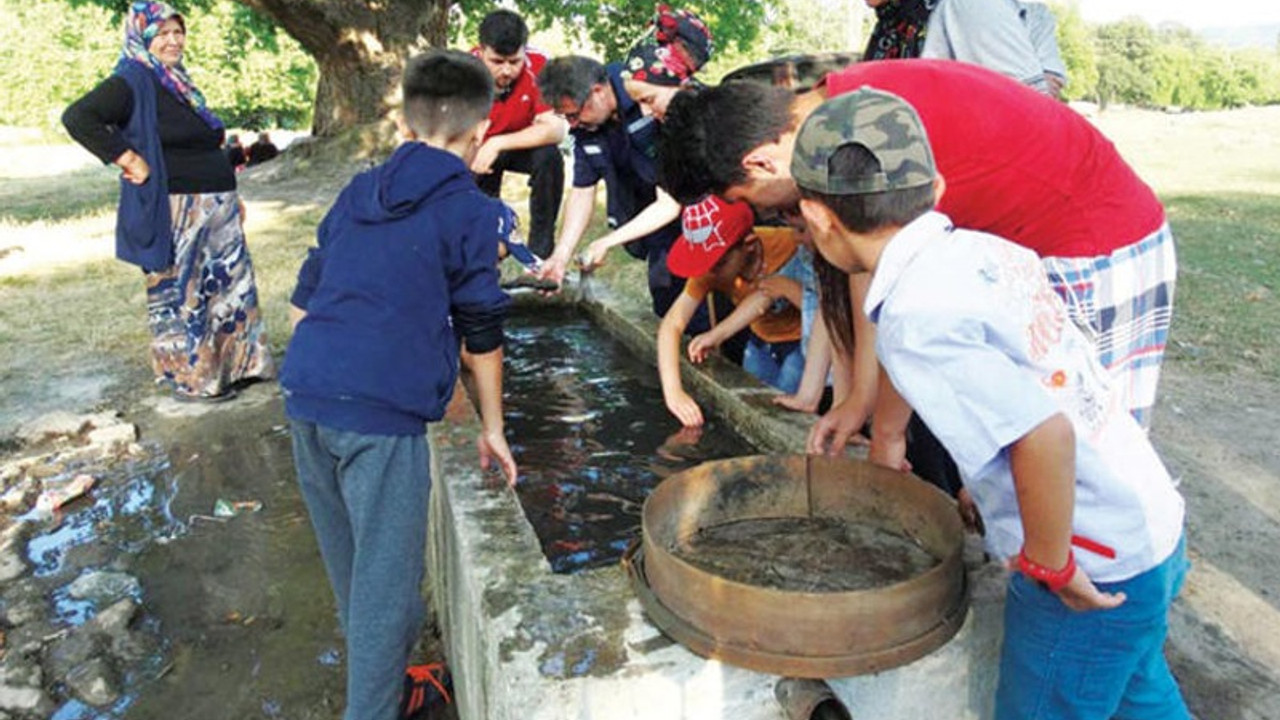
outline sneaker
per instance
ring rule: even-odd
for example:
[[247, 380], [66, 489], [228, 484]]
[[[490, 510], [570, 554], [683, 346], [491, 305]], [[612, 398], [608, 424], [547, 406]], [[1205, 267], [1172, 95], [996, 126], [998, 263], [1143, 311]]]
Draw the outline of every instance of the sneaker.
[[222, 403], [233, 399], [238, 396], [238, 391], [230, 388], [219, 394], [215, 395], [199, 395], [187, 394], [177, 390], [173, 390], [171, 394], [174, 399], [180, 402], [189, 403]]
[[443, 662], [409, 666], [406, 672], [400, 710], [400, 720], [426, 720], [434, 709], [451, 703], [452, 682], [450, 674]]

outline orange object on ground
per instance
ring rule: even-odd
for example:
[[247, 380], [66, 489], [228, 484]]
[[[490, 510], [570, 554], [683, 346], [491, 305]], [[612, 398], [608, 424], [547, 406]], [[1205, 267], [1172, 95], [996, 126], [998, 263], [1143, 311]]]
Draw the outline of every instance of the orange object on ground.
[[419, 665], [411, 666], [406, 670], [404, 693], [401, 704], [401, 719], [406, 720], [414, 720], [427, 717], [426, 712], [432, 708], [452, 702], [450, 690], [452, 686], [451, 677], [443, 661]]

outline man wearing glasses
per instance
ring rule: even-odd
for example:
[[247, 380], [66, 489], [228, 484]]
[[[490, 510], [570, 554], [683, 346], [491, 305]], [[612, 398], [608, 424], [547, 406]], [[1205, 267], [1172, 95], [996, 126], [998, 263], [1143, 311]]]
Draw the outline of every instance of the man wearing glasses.
[[[605, 65], [584, 56], [567, 56], [554, 59], [538, 74], [539, 89], [554, 111], [568, 122], [574, 142], [573, 188], [564, 209], [564, 220], [555, 250], [544, 265], [541, 277], [561, 283], [569, 262], [590, 221], [594, 210], [596, 186], [603, 180], [607, 192], [608, 227], [614, 229], [638, 216], [657, 198], [656, 151], [658, 124], [625, 91], [622, 64]], [[681, 231], [678, 216], [649, 233], [623, 246], [631, 256], [648, 261], [650, 290], [654, 312], [661, 317], [683, 290], [683, 279], [671, 276], [666, 263], [667, 252]]]

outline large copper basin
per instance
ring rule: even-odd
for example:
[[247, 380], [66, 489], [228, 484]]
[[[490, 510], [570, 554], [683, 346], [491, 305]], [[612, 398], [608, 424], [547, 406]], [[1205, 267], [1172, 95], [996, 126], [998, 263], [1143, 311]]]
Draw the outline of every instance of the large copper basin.
[[[796, 456], [747, 457], [708, 463], [669, 477], [654, 490], [643, 508], [643, 543], [623, 560], [648, 616], [660, 629], [699, 654], [763, 672], [797, 677], [826, 678], [875, 672], [912, 662], [945, 644], [961, 626], [969, 602], [962, 559], [963, 530], [951, 498], [910, 474], [895, 472], [857, 459]], [[879, 586], [849, 591], [803, 592], [740, 582], [703, 569], [681, 555], [698, 532], [730, 523], [780, 518], [835, 518], [851, 524], [865, 524], [910, 540], [937, 561], [917, 575], [892, 579]]]

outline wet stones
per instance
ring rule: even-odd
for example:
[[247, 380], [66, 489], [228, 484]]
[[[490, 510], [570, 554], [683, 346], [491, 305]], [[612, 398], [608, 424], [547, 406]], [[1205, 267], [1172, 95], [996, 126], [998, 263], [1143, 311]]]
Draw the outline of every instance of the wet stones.
[[0, 720], [31, 720], [52, 717], [62, 703], [73, 700], [101, 709], [117, 703], [124, 691], [124, 679], [158, 657], [162, 644], [155, 627], [137, 621], [143, 589], [138, 579], [127, 571], [133, 556], [108, 537], [129, 501], [123, 491], [139, 460], [148, 459], [137, 441], [137, 428], [111, 412], [84, 414], [54, 412], [22, 427], [10, 448], [23, 454], [0, 460]]
[[24, 574], [28, 568], [24, 557], [26, 534], [22, 525], [12, 525], [0, 531], [0, 583], [8, 582]]
[[120, 696], [119, 679], [114, 668], [104, 659], [100, 657], [89, 661], [69, 672], [65, 679], [66, 685], [77, 698], [90, 705], [101, 707], [114, 703]]
[[31, 578], [24, 578], [5, 585], [0, 598], [0, 624], [10, 628], [23, 626], [45, 617], [48, 611], [43, 589]]
[[55, 707], [53, 702], [42, 688], [43, 675], [38, 664], [29, 663], [17, 653], [8, 650], [0, 666], [0, 718], [13, 718], [27, 716], [47, 717]]
[[141, 589], [137, 579], [123, 572], [101, 571], [88, 571], [80, 576], [68, 586], [67, 591], [71, 598], [91, 601], [100, 606], [114, 602], [122, 598], [135, 597], [141, 594]]

